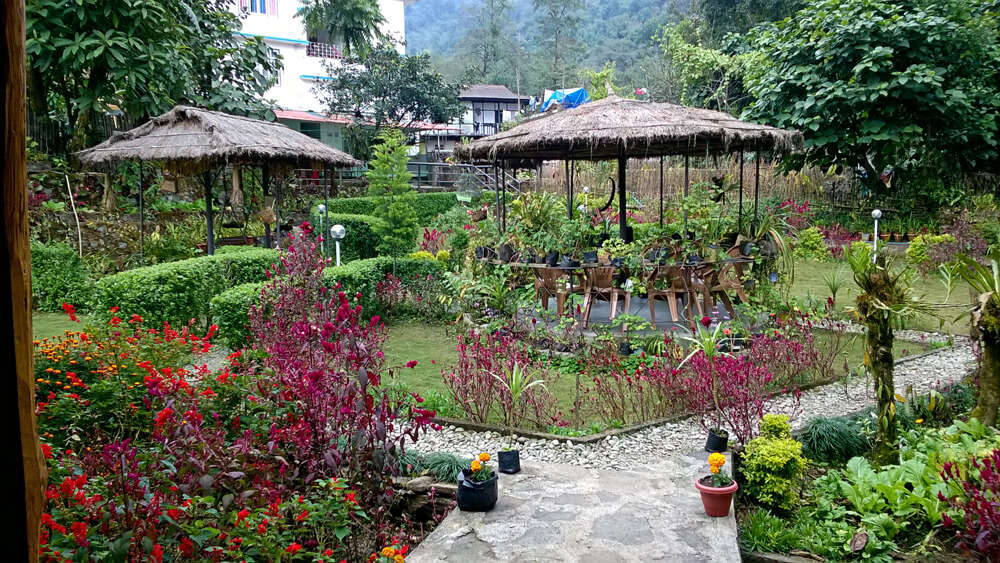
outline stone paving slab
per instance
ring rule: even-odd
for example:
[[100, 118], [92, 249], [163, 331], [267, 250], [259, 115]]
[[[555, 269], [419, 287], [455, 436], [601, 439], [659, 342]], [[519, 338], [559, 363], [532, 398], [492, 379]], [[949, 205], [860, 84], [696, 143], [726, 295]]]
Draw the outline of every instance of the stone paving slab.
[[694, 481], [707, 473], [707, 453], [697, 452], [687, 456], [673, 456], [644, 473], [597, 470], [563, 464], [529, 464], [517, 475], [501, 475], [499, 501], [489, 513], [471, 513], [454, 510], [406, 559], [410, 563], [490, 561], [615, 563], [660, 561], [697, 563], [702, 562], [724, 563], [740, 561], [735, 518], [732, 512], [725, 518], [711, 518], [705, 515]]

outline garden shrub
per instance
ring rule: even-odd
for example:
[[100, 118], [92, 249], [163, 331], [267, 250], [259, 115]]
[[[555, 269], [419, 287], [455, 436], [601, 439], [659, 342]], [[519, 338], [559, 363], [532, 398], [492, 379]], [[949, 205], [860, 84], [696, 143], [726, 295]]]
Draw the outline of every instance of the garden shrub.
[[766, 414], [760, 421], [760, 435], [747, 443], [741, 459], [740, 470], [743, 477], [742, 490], [750, 498], [760, 505], [785, 511], [791, 510], [797, 502], [796, 485], [804, 470], [806, 461], [802, 454], [802, 444], [791, 438], [791, 428], [788, 417], [784, 415]]
[[843, 463], [856, 456], [864, 455], [871, 449], [862, 428], [855, 419], [848, 417], [817, 417], [812, 419], [807, 423], [802, 437], [803, 451], [809, 458], [828, 463]]
[[799, 231], [795, 242], [793, 253], [796, 258], [800, 258], [816, 260], [822, 260], [828, 257], [829, 254], [827, 249], [826, 242], [823, 235], [817, 227], [809, 227], [809, 228]]
[[[948, 505], [956, 512], [957, 521], [945, 513], [942, 518], [945, 529], [954, 529], [959, 545], [966, 550], [976, 552], [989, 561], [1000, 561], [1000, 488], [1000, 450], [996, 449], [984, 457], [972, 457], [971, 467], [966, 470], [964, 477], [961, 469], [951, 463], [946, 464], [941, 473], [943, 480], [951, 485], [951, 492], [961, 491], [961, 493], [947, 496]], [[946, 499], [945, 495], [941, 494], [941, 500]]]
[[[445, 192], [443, 193], [418, 193], [413, 196], [412, 204], [417, 216], [417, 220], [420, 225], [431, 225], [439, 215], [448, 212], [458, 205], [455, 192]], [[327, 205], [329, 214], [345, 214], [371, 216], [374, 212], [378, 198], [366, 197], [340, 198], [330, 199]], [[325, 202], [321, 200], [315, 202], [311, 214], [313, 224], [320, 224], [316, 219], [319, 215], [315, 207]]]
[[607, 425], [634, 424], [678, 414], [684, 410], [683, 398], [685, 390], [677, 374], [683, 350], [675, 341], [665, 337], [663, 353], [640, 363], [635, 362], [637, 356], [621, 354], [618, 343], [614, 341], [607, 342], [605, 346], [592, 348], [582, 365], [576, 358], [563, 358], [561, 364], [570, 371], [577, 374], [582, 368], [591, 382], [585, 394], [591, 407]]
[[947, 234], [936, 235], [932, 234], [922, 234], [913, 238], [906, 251], [907, 263], [925, 273], [935, 268], [937, 264], [932, 260], [928, 251], [932, 247], [944, 243], [955, 242], [954, 236]]
[[277, 258], [276, 250], [254, 249], [239, 252], [229, 252], [216, 256], [207, 256], [135, 269], [102, 278], [96, 285], [93, 297], [94, 309], [106, 320], [110, 308], [118, 306], [140, 316], [153, 325], [164, 323], [185, 324], [192, 319], [211, 319], [210, 301], [213, 297], [236, 285], [267, 280], [266, 270]]
[[[442, 267], [437, 261], [405, 258], [395, 260], [385, 257], [350, 262], [340, 267], [327, 267], [324, 272], [324, 280], [331, 287], [340, 282], [342, 290], [352, 295], [358, 293], [362, 294], [359, 303], [363, 308], [365, 315], [384, 315], [387, 311], [379, 302], [377, 289], [388, 273], [395, 271], [399, 279], [411, 279], [417, 277], [438, 276]], [[210, 316], [219, 328], [219, 340], [231, 348], [246, 346], [248, 334], [249, 307], [258, 302], [263, 283], [251, 283], [229, 289], [212, 298], [210, 305]]]
[[32, 241], [30, 246], [31, 260], [32, 306], [40, 311], [58, 312], [64, 302], [76, 305], [83, 311], [88, 305], [93, 283], [83, 262], [74, 248], [64, 243], [55, 243], [45, 244]]
[[[328, 228], [341, 223], [346, 229], [346, 236], [341, 242], [341, 261], [345, 262], [373, 258], [378, 256], [377, 245], [381, 242], [381, 238], [377, 233], [379, 229], [383, 227], [382, 220], [374, 216], [353, 214], [329, 214], [326, 218], [314, 209], [309, 222], [316, 227], [317, 233], [322, 235], [331, 245], [329, 254], [332, 258], [334, 254]], [[412, 248], [406, 247], [407, 252]]]

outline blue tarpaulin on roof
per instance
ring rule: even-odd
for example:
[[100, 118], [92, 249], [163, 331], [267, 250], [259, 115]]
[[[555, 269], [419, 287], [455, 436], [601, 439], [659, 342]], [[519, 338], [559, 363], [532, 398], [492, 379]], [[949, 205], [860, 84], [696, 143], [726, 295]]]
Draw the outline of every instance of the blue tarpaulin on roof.
[[541, 112], [545, 112], [552, 104], [557, 103], [561, 105], [564, 109], [570, 109], [591, 101], [589, 94], [584, 88], [576, 88], [570, 89], [556, 90], [547, 96], [541, 107]]

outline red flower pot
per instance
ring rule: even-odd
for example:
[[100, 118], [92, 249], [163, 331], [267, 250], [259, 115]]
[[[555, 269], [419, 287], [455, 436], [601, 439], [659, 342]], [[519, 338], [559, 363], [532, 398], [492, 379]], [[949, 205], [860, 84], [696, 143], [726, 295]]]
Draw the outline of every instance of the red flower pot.
[[704, 485], [699, 478], [695, 483], [696, 488], [699, 490], [706, 514], [711, 517], [723, 517], [728, 516], [732, 502], [733, 494], [738, 490], [738, 485], [735, 480], [729, 486], [720, 488]]

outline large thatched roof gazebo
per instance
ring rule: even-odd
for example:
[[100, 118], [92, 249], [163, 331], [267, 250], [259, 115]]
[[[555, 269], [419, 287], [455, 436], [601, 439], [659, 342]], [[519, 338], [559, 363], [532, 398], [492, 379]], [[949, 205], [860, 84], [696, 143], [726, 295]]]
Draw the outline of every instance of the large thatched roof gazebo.
[[[183, 173], [200, 175], [205, 188], [208, 254], [214, 253], [212, 187], [219, 172], [229, 166], [262, 166], [266, 178], [268, 166], [279, 165], [306, 167], [340, 168], [357, 166], [361, 163], [349, 155], [281, 124], [186, 106], [177, 106], [169, 111], [131, 130], [119, 133], [91, 148], [75, 153], [83, 165], [91, 166], [132, 160], [161, 162], [169, 169]], [[140, 230], [142, 219], [142, 192], [140, 188]]]
[[[743, 121], [727, 113], [672, 104], [625, 99], [612, 95], [601, 100], [528, 120], [509, 130], [456, 147], [456, 155], [465, 160], [503, 162], [509, 161], [582, 160], [617, 160], [620, 228], [623, 239], [630, 240], [626, 224], [626, 203], [625, 172], [628, 159], [681, 155], [685, 157], [685, 194], [689, 189], [688, 156], [712, 156], [739, 152], [741, 156], [740, 216], [742, 220], [742, 155], [746, 152], [758, 152], [757, 171], [759, 184], [759, 152], [764, 151], [786, 152], [802, 149], [803, 138], [800, 132]], [[567, 174], [568, 212], [572, 213], [572, 185]], [[660, 215], [662, 220], [662, 161], [661, 157]]]

